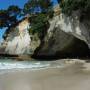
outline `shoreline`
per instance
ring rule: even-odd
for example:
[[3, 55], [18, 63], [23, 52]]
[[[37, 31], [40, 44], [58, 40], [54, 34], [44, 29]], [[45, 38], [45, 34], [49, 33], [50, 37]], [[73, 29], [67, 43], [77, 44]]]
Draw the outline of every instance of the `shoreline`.
[[[79, 60], [83, 60], [89, 63], [90, 61], [90, 57], [79, 57], [81, 58], [77, 57], [66, 57], [66, 58], [54, 56], [44, 56], [40, 57], [36, 58], [38, 57], [33, 57], [33, 55], [29, 54], [31, 55], [27, 54], [29, 55], [17, 55], [9, 54], [5, 54], [1, 53], [3, 54], [0, 53], [0, 59], [5, 59], [3, 58], [7, 59], [5, 58], [13, 59], [19, 61], [28, 61], [33, 59], [37, 61], [53, 61], [65, 59], [66, 61], [67, 59], [71, 60], [75, 59]], [[43, 58], [42, 59], [42, 57], [43, 57]]]
[[[13, 66], [9, 61], [10, 65], [14, 68], [8, 69], [0, 69], [0, 90], [90, 90], [90, 84], [89, 86], [90, 80], [90, 68], [88, 72], [84, 67], [84, 64], [86, 64], [86, 62], [82, 60], [72, 59], [74, 60], [71, 60], [67, 59], [69, 60], [62, 59], [64, 60], [50, 61], [46, 61], [46, 63], [41, 63], [41, 61], [38, 61], [31, 64], [37, 66], [36, 68], [39, 67], [39, 69], [23, 68], [19, 68], [21, 67], [20, 64], [20, 63], [22, 63], [17, 61], [18, 64], [19, 62], [19, 67], [15, 68], [16, 67], [15, 65]], [[43, 68], [39, 65], [44, 65], [45, 68]], [[1, 65], [5, 64], [5, 62], [2, 64], [0, 64]], [[27, 65], [26, 65], [27, 68], [29, 66]], [[90, 67], [90, 62], [89, 65]], [[63, 65], [62, 67], [60, 66]], [[12, 64], [14, 64], [13, 62]], [[24, 65], [25, 66], [25, 62]], [[5, 68], [5, 65], [4, 66]]]

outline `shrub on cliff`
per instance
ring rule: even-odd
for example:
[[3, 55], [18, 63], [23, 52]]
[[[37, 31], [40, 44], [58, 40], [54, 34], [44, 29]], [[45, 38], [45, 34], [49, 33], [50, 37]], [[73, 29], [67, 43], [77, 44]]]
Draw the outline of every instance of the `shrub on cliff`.
[[18, 18], [19, 14], [20, 16], [21, 10], [18, 6], [12, 5], [10, 6], [5, 10], [0, 10], [0, 28], [5, 28], [6, 27], [10, 28], [12, 25], [16, 24], [18, 20]]
[[31, 29], [33, 34], [36, 33], [37, 33], [40, 39], [43, 39], [45, 34], [46, 34], [47, 30], [49, 26], [48, 18], [46, 14], [40, 13], [36, 16], [33, 16], [31, 20]]
[[10, 27], [11, 27], [20, 21], [20, 15], [22, 18], [25, 17], [28, 13], [29, 15], [31, 20], [30, 24], [31, 22], [31, 27], [30, 31], [32, 28], [33, 33], [37, 33], [41, 36], [40, 37], [44, 36], [40, 34], [44, 34], [41, 32], [45, 32], [43, 31], [46, 30], [47, 26], [48, 18], [52, 18], [53, 16], [52, 4], [51, 0], [28, 0], [27, 3], [26, 2], [24, 6], [21, 10], [18, 6], [11, 5], [13, 6], [9, 6], [7, 9], [3, 10], [0, 10], [0, 28], [9, 28], [7, 29], [8, 31]]
[[80, 10], [82, 15], [83, 13], [85, 15], [86, 13], [86, 15], [90, 14], [90, 0], [61, 0], [60, 3], [60, 5], [62, 9], [62, 13], [65, 13], [67, 15], [71, 15], [73, 11], [78, 10]]
[[44, 36], [47, 31], [47, 27], [50, 25], [46, 23], [48, 23], [48, 19], [53, 17], [53, 13], [52, 4], [51, 0], [43, 0], [45, 1], [41, 0], [30, 0], [32, 1], [29, 0], [24, 6], [24, 10], [23, 10], [25, 14], [27, 13], [31, 15], [31, 19], [30, 17], [31, 22], [31, 26], [30, 33], [32, 29], [32, 33], [35, 34], [33, 33], [38, 33], [38, 34], [41, 40], [42, 39], [43, 39]]

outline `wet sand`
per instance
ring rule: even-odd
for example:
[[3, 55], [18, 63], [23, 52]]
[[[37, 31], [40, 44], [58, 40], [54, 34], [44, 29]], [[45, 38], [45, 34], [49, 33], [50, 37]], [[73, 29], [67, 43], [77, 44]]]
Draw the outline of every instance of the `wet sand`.
[[13, 69], [6, 73], [0, 74], [0, 90], [90, 90], [90, 74], [89, 69], [87, 72], [86, 68], [83, 67], [86, 66], [82, 64], [84, 63], [74, 63], [70, 62], [70, 63], [65, 66], [67, 67], [59, 68], [61, 67], [55, 68], [56, 67], [48, 68], [41, 69], [35, 70], [23, 69], [17, 70]]

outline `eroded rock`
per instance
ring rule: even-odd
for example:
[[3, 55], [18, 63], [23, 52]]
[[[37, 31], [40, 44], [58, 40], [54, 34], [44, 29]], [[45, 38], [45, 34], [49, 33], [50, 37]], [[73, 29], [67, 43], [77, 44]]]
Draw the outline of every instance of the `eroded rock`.
[[76, 57], [81, 56], [79, 57], [84, 56], [82, 57], [87, 56], [90, 54], [90, 34], [89, 29], [87, 25], [87, 23], [85, 23], [85, 20], [82, 22], [79, 21], [79, 17], [78, 13], [74, 12], [77, 14], [75, 14], [70, 17], [68, 17], [64, 15], [60, 14], [60, 15], [53, 18], [50, 22], [50, 29], [49, 27], [46, 37], [45, 35], [44, 43], [38, 48], [37, 49], [35, 52], [34, 56], [36, 57], [43, 58], [49, 57], [53, 58], [58, 57], [71, 57], [75, 56]]

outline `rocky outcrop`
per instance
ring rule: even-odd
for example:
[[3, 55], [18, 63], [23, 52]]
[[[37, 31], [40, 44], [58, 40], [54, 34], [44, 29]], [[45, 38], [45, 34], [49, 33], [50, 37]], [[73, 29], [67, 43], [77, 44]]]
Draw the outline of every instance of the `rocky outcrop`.
[[37, 49], [35, 52], [34, 56], [36, 57], [36, 56], [41, 58], [42, 57], [44, 58], [49, 56], [50, 57], [57, 57], [57, 56], [61, 57], [76, 56], [82, 56], [86, 55], [87, 56], [90, 52], [90, 32], [89, 28], [90, 28], [89, 22], [90, 22], [89, 20], [86, 20], [86, 19], [81, 22], [80, 22], [79, 18], [80, 13], [77, 11], [78, 12], [74, 12], [72, 16], [68, 17], [62, 14], [59, 14], [61, 15], [55, 17], [51, 20], [50, 21], [50, 28], [48, 30], [47, 34], [44, 39], [44, 43], [38, 48]]
[[81, 23], [80, 19], [80, 15], [79, 11], [75, 11], [77, 12], [73, 12], [73, 15], [69, 17], [66, 16], [62, 14], [59, 15], [54, 17], [53, 19], [49, 20], [50, 24], [50, 26], [48, 30], [47, 29], [47, 34], [45, 35], [44, 40], [43, 39], [41, 43], [40, 40], [37, 34], [35, 35], [30, 36], [28, 30], [27, 30], [30, 23], [27, 23], [29, 22], [23, 20], [23, 21], [19, 23], [20, 24], [15, 27], [11, 28], [10, 32], [9, 32], [7, 37], [5, 41], [6, 42], [8, 42], [4, 45], [6, 45], [5, 52], [7, 54], [12, 54], [16, 55], [16, 54], [20, 55], [27, 54], [33, 54], [34, 59], [35, 58], [38, 57], [49, 58], [47, 57], [55, 58], [62, 57], [60, 58], [82, 56], [88, 56], [90, 53], [90, 32], [89, 27], [90, 29], [90, 23], [89, 25], [90, 20], [88, 19], [83, 19]]
[[40, 45], [40, 40], [37, 34], [31, 35], [33, 34], [30, 34], [28, 30], [30, 27], [30, 23], [27, 17], [25, 17], [25, 18], [18, 22], [16, 25], [12, 26], [7, 30], [6, 31], [3, 37], [4, 37], [4, 40], [0, 48], [0, 55], [3, 56], [14, 57], [14, 55], [16, 59], [17, 58], [16, 55], [19, 56], [20, 56], [20, 58], [22, 57], [22, 59], [26, 59], [24, 58], [23, 57], [28, 57], [33, 54], [35, 49]]
[[5, 34], [7, 35], [4, 44], [6, 42], [7, 43], [6, 46], [5, 50], [5, 54], [19, 55], [22, 54], [28, 54], [29, 52], [29, 51], [31, 40], [28, 30], [29, 24], [29, 22], [27, 18], [22, 21], [17, 24], [19, 25], [14, 26], [9, 29], [8, 33]]

